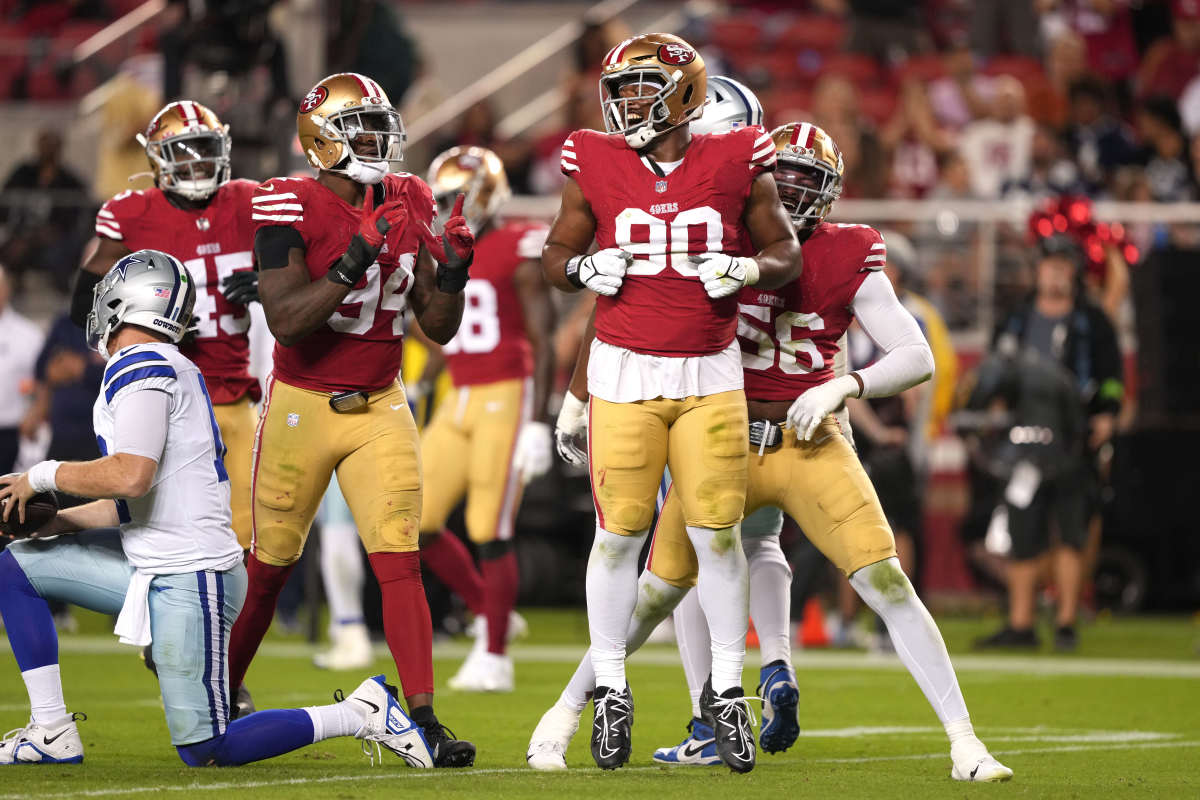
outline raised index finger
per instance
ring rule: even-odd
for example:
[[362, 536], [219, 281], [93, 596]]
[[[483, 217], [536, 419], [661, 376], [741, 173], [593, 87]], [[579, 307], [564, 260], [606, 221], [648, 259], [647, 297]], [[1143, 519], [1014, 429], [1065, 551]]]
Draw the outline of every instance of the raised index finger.
[[451, 212], [451, 217], [461, 216], [465, 201], [465, 194], [459, 193], [456, 198], [454, 205]]

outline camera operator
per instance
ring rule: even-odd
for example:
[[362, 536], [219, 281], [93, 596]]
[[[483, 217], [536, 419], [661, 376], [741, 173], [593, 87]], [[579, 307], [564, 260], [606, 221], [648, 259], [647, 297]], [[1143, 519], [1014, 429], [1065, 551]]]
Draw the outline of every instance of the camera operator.
[[1002, 528], [1005, 518], [1011, 546], [1006, 572], [1009, 606], [1008, 623], [1002, 630], [977, 642], [977, 647], [1038, 647], [1039, 641], [1034, 629], [1035, 600], [1041, 557], [1049, 549], [1053, 531], [1059, 541], [1052, 560], [1057, 603], [1054, 643], [1057, 650], [1074, 650], [1077, 645], [1076, 620], [1084, 570], [1083, 554], [1098, 495], [1097, 454], [1110, 443], [1123, 394], [1121, 358], [1114, 329], [1105, 312], [1089, 301], [1083, 289], [1083, 256], [1072, 237], [1056, 235], [1040, 240], [1035, 292], [1029, 303], [1007, 319], [996, 334], [994, 355], [979, 369], [979, 381], [968, 404], [972, 410], [1006, 408], [1008, 421], [1001, 435], [982, 446], [987, 471], [1005, 482], [995, 524]]

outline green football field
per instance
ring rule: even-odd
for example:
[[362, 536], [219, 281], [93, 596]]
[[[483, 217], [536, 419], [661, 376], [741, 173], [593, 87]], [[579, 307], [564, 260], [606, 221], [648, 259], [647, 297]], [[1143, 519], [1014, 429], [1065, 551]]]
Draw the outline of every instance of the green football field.
[[[1185, 618], [1145, 618], [1099, 622], [1084, 628], [1078, 655], [978, 656], [967, 650], [972, 637], [991, 629], [997, 621], [942, 620], [976, 728], [993, 753], [1017, 773], [1008, 785], [971, 785], [952, 782], [945, 735], [913, 682], [895, 659], [858, 652], [807, 651], [796, 654], [801, 688], [801, 740], [786, 754], [761, 757], [754, 772], [740, 777], [723, 768], [657, 767], [650, 758], [655, 747], [677, 743], [689, 718], [685, 686], [673, 647], [653, 646], [634, 657], [629, 674], [635, 697], [634, 756], [629, 766], [613, 774], [595, 769], [588, 751], [586, 720], [568, 755], [568, 773], [537, 773], [524, 766], [525, 746], [541, 713], [553, 702], [581, 653], [586, 630], [581, 612], [530, 612], [531, 637], [514, 647], [519, 688], [511, 695], [478, 696], [439, 691], [436, 709], [445, 723], [478, 746], [476, 768], [462, 771], [412, 771], [393, 758], [372, 767], [354, 739], [330, 740], [268, 762], [238, 768], [202, 770], [184, 768], [169, 744], [155, 684], [134, 653], [104, 633], [104, 620], [85, 617], [82, 634], [62, 638], [62, 661], [69, 709], [89, 714], [80, 727], [87, 756], [83, 766], [14, 767], [0, 771], [0, 798], [136, 796], [338, 798], [438, 796], [558, 798], [649, 796], [660, 798], [756, 797], [920, 798], [1011, 797], [1043, 798], [1200, 797], [1200, 624]], [[365, 675], [321, 672], [310, 665], [311, 647], [296, 638], [271, 636], [247, 677], [259, 708], [330, 703], [333, 689], [352, 690]], [[9, 729], [25, 723], [28, 706], [15, 664], [7, 648], [0, 651], [0, 724]], [[456, 642], [437, 645], [435, 666], [440, 685], [454, 671], [468, 644]], [[752, 692], [757, 680], [757, 653], [750, 654], [745, 686]], [[381, 649], [374, 668], [394, 679], [394, 667]]]

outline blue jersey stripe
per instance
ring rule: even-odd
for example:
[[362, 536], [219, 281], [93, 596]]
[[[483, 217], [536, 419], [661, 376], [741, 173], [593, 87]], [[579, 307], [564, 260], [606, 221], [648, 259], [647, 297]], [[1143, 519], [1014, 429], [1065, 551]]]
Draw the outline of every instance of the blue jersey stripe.
[[204, 650], [204, 670], [202, 679], [206, 691], [213, 736], [219, 736], [221, 732], [216, 698], [214, 694], [212, 682], [212, 670], [214, 658], [212, 651], [212, 626], [211, 613], [205, 575], [205, 571], [196, 571], [196, 575], [200, 604], [202, 610]]
[[138, 363], [154, 361], [169, 366], [169, 363], [162, 354], [148, 351], [139, 351], [120, 358], [106, 368], [103, 379], [105, 385], [115, 376], [124, 369]]
[[135, 381], [153, 378], [177, 378], [175, 370], [170, 365], [153, 365], [136, 369], [123, 374], [112, 382], [105, 390], [106, 402], [111, 403], [116, 393], [126, 386]]

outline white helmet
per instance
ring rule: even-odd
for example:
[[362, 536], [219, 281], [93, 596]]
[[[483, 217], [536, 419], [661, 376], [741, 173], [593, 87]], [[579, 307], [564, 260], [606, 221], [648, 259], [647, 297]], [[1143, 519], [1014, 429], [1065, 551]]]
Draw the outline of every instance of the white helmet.
[[110, 355], [107, 348], [110, 335], [122, 324], [132, 324], [164, 335], [173, 343], [180, 343], [190, 326], [196, 295], [195, 285], [187, 270], [179, 260], [161, 251], [145, 249], [127, 255], [118, 261], [95, 287], [92, 310], [88, 316], [86, 330], [88, 345], [107, 359]]
[[706, 94], [706, 102], [702, 117], [690, 125], [690, 131], [694, 134], [720, 133], [751, 125], [762, 125], [764, 116], [763, 108], [753, 92], [741, 83], [725, 76], [713, 76], [708, 79]]

